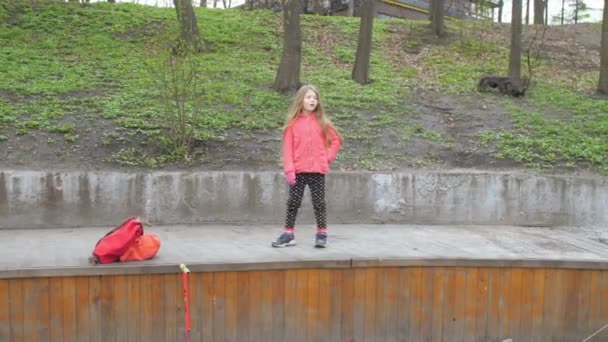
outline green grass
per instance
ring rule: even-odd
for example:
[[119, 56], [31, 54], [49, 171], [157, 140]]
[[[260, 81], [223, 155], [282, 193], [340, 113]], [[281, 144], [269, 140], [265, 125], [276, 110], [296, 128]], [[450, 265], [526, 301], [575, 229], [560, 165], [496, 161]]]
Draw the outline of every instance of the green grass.
[[519, 161], [535, 167], [548, 167], [559, 165], [574, 167], [580, 163], [586, 163], [604, 171], [608, 171], [608, 110], [608, 102], [604, 99], [595, 99], [558, 86], [540, 84], [528, 100], [531, 104], [562, 116], [561, 118], [552, 118], [538, 112], [526, 111], [515, 107], [511, 108], [513, 119], [513, 130], [493, 132], [482, 134], [483, 142], [494, 142], [499, 149], [498, 156]]
[[[163, 144], [167, 128], [158, 86], [154, 81], [154, 72], [179, 34], [174, 10], [129, 4], [72, 4], [46, 1], [16, 2], [0, 1], [0, 143], [10, 140], [13, 135], [48, 133], [50, 144], [61, 137], [69, 142], [77, 141], [87, 134], [82, 130], [99, 120], [104, 122], [102, 145], [129, 142], [134, 135], [149, 145]], [[423, 21], [375, 20], [370, 70], [373, 82], [363, 86], [350, 80], [359, 27], [359, 18], [306, 16], [302, 17], [303, 44], [301, 81], [317, 85], [331, 118], [352, 144], [369, 144], [386, 134], [394, 134], [405, 141], [414, 137], [446, 145], [451, 143], [448, 138], [437, 132], [409, 123], [411, 88], [421, 81], [437, 85], [441, 91], [493, 99], [498, 95], [476, 94], [477, 79], [486, 74], [506, 74], [508, 67], [508, 47], [488, 40], [481, 42], [472, 34], [459, 36], [453, 23], [448, 29], [452, 38], [440, 43], [428, 39], [428, 24]], [[279, 94], [270, 89], [282, 51], [282, 16], [269, 11], [218, 10], [195, 8], [201, 33], [209, 50], [196, 57], [203, 73], [200, 82], [204, 104], [200, 115], [191, 119], [197, 140], [222, 139], [229, 130], [275, 132], [282, 124], [292, 96]], [[534, 86], [524, 100], [504, 99], [513, 114], [513, 129], [489, 132], [482, 135], [481, 142], [495, 145], [498, 155], [536, 166], [587, 163], [603, 168], [608, 166], [605, 137], [608, 132], [608, 102], [576, 93], [567, 85], [547, 80]], [[176, 160], [161, 147], [142, 152], [129, 146], [112, 156], [115, 162], [155, 167]], [[406, 47], [425, 50], [417, 65], [405, 65], [403, 61], [386, 58], [391, 46], [386, 43], [394, 28], [403, 29]], [[588, 73], [577, 77], [576, 88], [592, 88], [596, 74]], [[373, 151], [366, 157], [353, 156], [363, 166], [389, 157]], [[467, 23], [466, 32], [475, 32], [476, 24]], [[546, 66], [544, 61], [533, 61], [537, 67]]]
[[[13, 127], [19, 135], [43, 132], [78, 137], [80, 125], [65, 126], [64, 120], [111, 120], [115, 127], [117, 140], [125, 130], [149, 137], [148, 141], [160, 141], [165, 127], [161, 119], [163, 111], [153, 73], [167, 53], [178, 34], [174, 10], [124, 4], [115, 5], [103, 3], [77, 5], [39, 1], [36, 6], [3, 7], [2, 16], [18, 13], [15, 24], [0, 29], [0, 90], [28, 100], [16, 102], [2, 102], [0, 106], [0, 127]], [[208, 51], [197, 57], [203, 71], [201, 82], [204, 98], [203, 113], [192, 120], [198, 138], [205, 139], [221, 136], [228, 129], [255, 130], [273, 130], [281, 127], [291, 96], [278, 94], [270, 89], [281, 53], [282, 16], [269, 11], [230, 11], [197, 8], [196, 13]], [[334, 63], [350, 64], [354, 62], [358, 21], [352, 18], [302, 16], [304, 45], [301, 80], [320, 87], [329, 113], [352, 113], [335, 118], [337, 126], [350, 126], [355, 110], [388, 111], [397, 107], [397, 99], [403, 91], [399, 77], [392, 74], [392, 66], [384, 60], [378, 48], [372, 55], [371, 66], [374, 82], [364, 87], [350, 80], [351, 66]], [[330, 55], [319, 50], [318, 22], [329, 32], [337, 36], [337, 44]], [[375, 26], [374, 46], [379, 47], [383, 38], [384, 23]], [[116, 160], [126, 160], [117, 154]]]
[[[597, 83], [597, 73], [576, 73], [571, 76], [568, 85], [561, 80], [535, 80], [534, 85], [529, 89], [525, 98], [520, 100], [504, 97], [503, 101], [509, 108], [513, 121], [513, 129], [488, 132], [481, 134], [481, 143], [494, 144], [496, 149], [495, 156], [521, 162], [530, 167], [548, 168], [556, 166], [577, 167], [590, 165], [594, 168], [608, 172], [608, 141], [605, 137], [608, 132], [608, 102], [606, 98], [600, 99], [578, 93], [574, 89], [594, 89]], [[440, 84], [449, 92], [460, 93], [473, 93], [478, 79], [486, 74], [506, 75], [508, 68], [508, 48], [492, 42], [487, 41], [482, 44], [476, 39], [460, 39], [455, 41], [446, 49], [435, 49], [427, 61], [432, 69], [436, 70]], [[533, 68], [551, 67], [543, 60], [531, 60]], [[522, 64], [522, 70], [526, 70]]]

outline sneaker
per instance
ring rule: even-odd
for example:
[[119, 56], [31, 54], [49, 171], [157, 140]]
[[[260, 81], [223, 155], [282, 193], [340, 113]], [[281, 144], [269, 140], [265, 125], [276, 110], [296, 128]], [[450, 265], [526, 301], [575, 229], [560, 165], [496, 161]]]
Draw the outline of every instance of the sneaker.
[[318, 248], [325, 248], [327, 244], [327, 234], [323, 233], [317, 233], [315, 239], [315, 247]]
[[293, 233], [285, 232], [284, 232], [274, 241], [272, 242], [272, 246], [278, 248], [292, 246], [296, 245], [295, 237]]

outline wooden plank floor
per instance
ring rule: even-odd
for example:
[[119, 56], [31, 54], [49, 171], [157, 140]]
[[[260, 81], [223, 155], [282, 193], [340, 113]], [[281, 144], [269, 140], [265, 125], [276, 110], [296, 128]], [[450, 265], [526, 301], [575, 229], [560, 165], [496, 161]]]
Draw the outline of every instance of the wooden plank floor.
[[[314, 229], [299, 229], [296, 234], [298, 245], [280, 249], [270, 248], [270, 242], [281, 231], [271, 226], [173, 226], [151, 227], [146, 231], [158, 234], [162, 242], [161, 250], [155, 259], [141, 262], [89, 267], [87, 260], [96, 242], [108, 229], [104, 228], [7, 230], [0, 230], [0, 277], [105, 274], [124, 274], [124, 266], [132, 266], [130, 273], [149, 273], [154, 266], [174, 266], [180, 263], [194, 265], [214, 265], [214, 268], [201, 268], [197, 270], [240, 270], [236, 268], [221, 269], [221, 265], [238, 264], [265, 269], [265, 264], [274, 263], [274, 268], [285, 267], [285, 262], [302, 267], [400, 266], [409, 265], [433, 265], [490, 266], [513, 265], [539, 267], [608, 268], [608, 245], [587, 238], [575, 229], [562, 228], [558, 229], [502, 226], [483, 227], [475, 226], [360, 225], [337, 225], [330, 228], [328, 249], [313, 249]], [[167, 272], [165, 267], [157, 272]]]
[[[293, 269], [283, 270], [191, 273], [189, 282], [192, 324], [192, 341], [446, 341], [503, 341], [510, 338], [514, 341], [581, 341], [608, 323], [608, 271], [539, 268], [433, 267], [377, 267], [340, 269]], [[122, 275], [12, 279], [0, 279], [0, 341], [154, 341], [171, 342], [184, 340], [184, 308], [180, 274]], [[589, 342], [608, 341], [608, 331], [602, 331]]]

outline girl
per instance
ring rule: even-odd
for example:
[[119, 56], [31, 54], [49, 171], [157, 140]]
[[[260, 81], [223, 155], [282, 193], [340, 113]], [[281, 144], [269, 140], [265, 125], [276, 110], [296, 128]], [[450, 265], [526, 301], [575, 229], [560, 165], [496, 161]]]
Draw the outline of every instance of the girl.
[[326, 208], [325, 197], [325, 176], [329, 171], [329, 165], [336, 157], [342, 142], [341, 137], [331, 122], [326, 117], [320, 99], [318, 90], [309, 84], [299, 89], [289, 109], [283, 133], [283, 158], [285, 178], [290, 186], [285, 226], [284, 231], [272, 244], [273, 247], [282, 247], [295, 245], [294, 227], [297, 214], [306, 185], [310, 188], [317, 228], [315, 247], [324, 248], [327, 243]]

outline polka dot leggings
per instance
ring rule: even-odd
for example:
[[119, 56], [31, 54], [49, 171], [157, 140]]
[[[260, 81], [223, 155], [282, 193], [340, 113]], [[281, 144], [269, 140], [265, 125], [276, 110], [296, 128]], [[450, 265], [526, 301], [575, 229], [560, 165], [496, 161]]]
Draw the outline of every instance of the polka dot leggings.
[[288, 228], [292, 228], [295, 226], [295, 222], [298, 210], [299, 209], [306, 185], [309, 186], [311, 193], [313, 207], [317, 225], [318, 228], [326, 228], [326, 213], [325, 190], [325, 175], [320, 173], [300, 173], [296, 175], [296, 184], [290, 187], [289, 196], [287, 203], [287, 211], [285, 227]]

